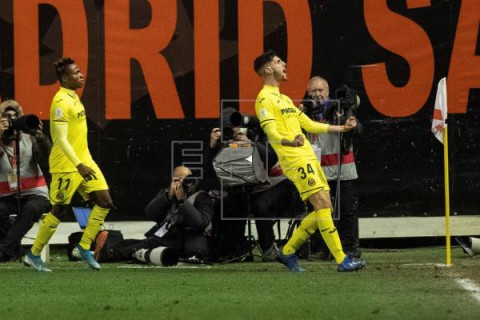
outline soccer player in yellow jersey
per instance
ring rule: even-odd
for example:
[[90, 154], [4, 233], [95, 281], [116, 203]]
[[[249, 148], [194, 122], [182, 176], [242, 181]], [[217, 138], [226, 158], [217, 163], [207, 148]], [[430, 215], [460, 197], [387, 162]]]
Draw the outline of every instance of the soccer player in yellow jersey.
[[306, 271], [298, 265], [295, 253], [298, 248], [318, 229], [336, 261], [338, 271], [342, 272], [355, 271], [363, 268], [367, 263], [362, 260], [356, 260], [345, 255], [343, 251], [339, 237], [331, 216], [332, 208], [327, 180], [311, 145], [302, 132], [302, 129], [312, 133], [347, 132], [356, 126], [356, 121], [354, 117], [349, 118], [344, 125], [338, 126], [315, 122], [310, 119], [294, 105], [290, 98], [280, 93], [280, 84], [287, 80], [286, 65], [273, 51], [267, 51], [255, 59], [254, 64], [255, 72], [263, 79], [264, 85], [257, 97], [255, 105], [256, 113], [272, 147], [278, 155], [279, 163], [284, 173], [296, 186], [303, 200], [308, 200], [315, 210], [304, 218], [287, 243], [281, 250], [277, 258], [293, 272], [301, 272]]
[[52, 177], [50, 188], [50, 199], [52, 206], [52, 210], [41, 222], [37, 236], [31, 249], [26, 256], [26, 263], [40, 271], [52, 271], [43, 262], [40, 257], [41, 251], [55, 232], [60, 222], [67, 212], [74, 193], [78, 191], [84, 199], [91, 199], [95, 204], [80, 242], [77, 247], [83, 260], [94, 270], [100, 270], [100, 266], [94, 258], [90, 251], [90, 246], [100, 229], [109, 211], [113, 206], [107, 183], [101, 171], [93, 160], [88, 148], [87, 133], [87, 120], [84, 107], [75, 91], [84, 86], [84, 77], [74, 60], [70, 58], [61, 58], [54, 63], [56, 73], [60, 83], [60, 88], [53, 99], [50, 111], [50, 127], [53, 145], [49, 160], [50, 170]]

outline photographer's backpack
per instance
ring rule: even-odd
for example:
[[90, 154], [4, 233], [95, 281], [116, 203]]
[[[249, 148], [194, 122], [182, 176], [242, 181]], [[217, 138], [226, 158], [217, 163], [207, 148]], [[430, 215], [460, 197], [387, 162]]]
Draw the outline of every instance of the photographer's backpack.
[[232, 187], [270, 183], [265, 166], [254, 143], [247, 143], [249, 144], [244, 146], [236, 144], [227, 145], [214, 157], [213, 164], [217, 177], [220, 179], [224, 188], [228, 188]]

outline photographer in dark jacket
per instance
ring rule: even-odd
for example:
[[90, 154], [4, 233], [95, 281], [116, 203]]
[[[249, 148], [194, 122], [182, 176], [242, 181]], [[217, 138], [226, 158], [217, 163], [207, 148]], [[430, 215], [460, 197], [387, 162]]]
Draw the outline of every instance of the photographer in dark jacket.
[[[48, 172], [48, 156], [51, 149], [50, 140], [42, 133], [43, 123], [39, 122], [38, 127], [31, 132], [13, 131], [10, 124], [23, 115], [23, 109], [16, 100], [6, 100], [0, 104], [0, 230], [0, 262], [10, 261], [20, 256], [20, 245], [23, 237], [44, 212], [48, 212], [48, 190], [46, 181], [42, 172]], [[17, 159], [20, 163], [20, 176], [17, 178]], [[18, 181], [21, 187], [18, 200]], [[20, 153], [17, 149], [16, 142], [17, 137]]]
[[198, 186], [197, 180], [188, 178], [192, 173], [190, 169], [184, 166], [175, 167], [169, 187], [161, 190], [155, 198], [146, 206], [145, 213], [148, 218], [156, 222], [156, 226], [145, 234], [146, 238], [142, 240], [126, 239], [109, 247], [105, 244], [108, 239], [107, 231], [102, 231], [103, 235], [97, 237], [95, 256], [101, 262], [132, 261], [135, 252], [141, 249], [153, 249], [159, 247], [165, 247], [174, 248], [182, 259], [190, 259], [194, 257], [199, 260], [203, 260], [208, 253], [206, 228], [210, 225], [213, 214], [213, 201], [206, 192], [196, 190]]

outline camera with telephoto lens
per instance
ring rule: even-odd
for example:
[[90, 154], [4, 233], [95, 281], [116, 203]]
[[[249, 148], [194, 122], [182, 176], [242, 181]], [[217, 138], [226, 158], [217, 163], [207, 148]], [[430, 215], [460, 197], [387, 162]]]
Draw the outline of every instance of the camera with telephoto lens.
[[327, 101], [321, 101], [319, 97], [311, 97], [313, 98], [303, 100], [301, 103], [303, 106], [303, 110], [306, 115], [311, 119], [317, 121], [324, 119], [324, 116], [326, 108], [329, 104]]
[[253, 128], [260, 127], [260, 123], [257, 117], [252, 115], [247, 114], [243, 114], [239, 112], [233, 112], [230, 117], [230, 123], [235, 127], [241, 126], [242, 127]]
[[238, 112], [233, 112], [230, 117], [230, 122], [233, 127], [243, 127], [248, 129], [248, 135], [251, 140], [255, 140], [255, 136], [256, 137], [263, 134], [263, 130], [261, 130], [260, 122], [258, 118], [253, 115], [245, 114]]
[[36, 129], [38, 129], [40, 122], [39, 118], [35, 115], [31, 114], [27, 114], [17, 118], [6, 117], [9, 124], [9, 128], [3, 133], [6, 135], [13, 135], [16, 130], [25, 132], [30, 134], [34, 134]]
[[228, 141], [233, 139], [234, 137], [234, 127], [231, 125], [227, 125], [222, 128], [222, 136], [224, 140], [224, 141]]
[[360, 104], [360, 99], [357, 93], [357, 91], [351, 88], [350, 88], [345, 84], [335, 90], [335, 100], [330, 100], [330, 106], [326, 108], [325, 115], [325, 119], [330, 123], [340, 124], [344, 124], [347, 119], [352, 116], [355, 116], [358, 108]]
[[[325, 120], [330, 123], [337, 123], [339, 122], [343, 124], [348, 117], [355, 116], [357, 110], [360, 104], [360, 99], [356, 90], [353, 89], [344, 84], [335, 91], [335, 99], [326, 99], [322, 101], [317, 97], [304, 100], [302, 102], [305, 114], [311, 119], [316, 121]], [[339, 113], [341, 119], [337, 119]]]
[[339, 88], [336, 89], [335, 94], [335, 98], [339, 101], [341, 110], [345, 115], [350, 116], [354, 116], [360, 104], [360, 99], [356, 90], [353, 89], [344, 84]]
[[190, 177], [186, 176], [188, 177], [183, 178], [182, 182], [182, 186], [188, 196], [189, 196], [198, 191], [199, 187], [199, 180], [195, 178]]
[[[335, 96], [339, 104], [336, 110], [341, 112], [338, 115], [337, 112], [326, 113], [327, 122], [332, 123], [344, 124], [348, 118], [352, 116], [356, 116], [356, 112], [360, 104], [360, 99], [357, 93], [357, 91], [351, 88], [344, 84], [335, 91]], [[340, 146], [342, 154], [348, 154], [352, 145], [353, 141], [353, 136], [354, 132], [360, 132], [361, 129], [357, 127], [356, 131], [351, 131], [343, 134], [341, 140]]]

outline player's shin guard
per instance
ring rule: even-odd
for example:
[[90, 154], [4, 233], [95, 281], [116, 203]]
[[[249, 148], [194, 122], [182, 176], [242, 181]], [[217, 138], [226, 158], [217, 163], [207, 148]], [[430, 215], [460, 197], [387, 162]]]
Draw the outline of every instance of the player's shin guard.
[[317, 227], [317, 216], [315, 212], [312, 212], [305, 217], [302, 221], [299, 226], [294, 232], [289, 240], [285, 245], [282, 250], [284, 255], [294, 254], [306, 240], [316, 231]]
[[40, 223], [38, 232], [32, 247], [31, 250], [32, 254], [39, 257], [44, 247], [48, 242], [54, 233], [55, 233], [60, 222], [61, 221], [52, 214], [53, 213], [48, 213], [45, 217]]
[[89, 251], [91, 244], [100, 230], [108, 213], [110, 209], [108, 208], [103, 208], [97, 205], [95, 205], [92, 210], [86, 227], [80, 242], [79, 245], [84, 249]]
[[318, 219], [318, 227], [324, 241], [335, 259], [336, 263], [339, 264], [344, 260], [345, 256], [337, 230], [333, 222], [331, 213], [331, 209], [323, 209], [316, 211]]

